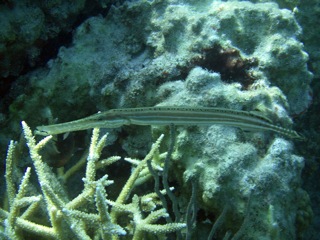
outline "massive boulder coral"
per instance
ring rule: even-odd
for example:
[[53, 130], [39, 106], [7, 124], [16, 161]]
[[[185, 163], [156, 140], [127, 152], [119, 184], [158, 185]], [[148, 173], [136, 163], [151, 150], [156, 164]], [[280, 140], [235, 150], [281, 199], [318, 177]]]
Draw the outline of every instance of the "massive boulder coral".
[[[219, 213], [225, 207], [229, 208], [225, 221], [225, 229], [218, 236], [222, 237], [225, 231], [239, 232], [244, 239], [255, 239], [263, 235], [267, 239], [294, 239], [298, 236], [295, 227], [311, 221], [312, 211], [307, 207], [299, 208], [304, 204], [296, 199], [302, 199], [305, 193], [300, 187], [300, 176], [304, 163], [303, 158], [294, 154], [294, 146], [287, 140], [261, 132], [253, 133], [246, 133], [238, 129], [219, 126], [211, 127], [178, 128], [176, 151], [173, 158], [175, 162], [175, 171], [182, 171], [183, 177], [182, 182], [186, 183], [191, 180], [198, 182], [200, 205], [208, 212]], [[272, 99], [270, 107], [274, 108], [283, 101], [282, 92], [276, 87], [251, 91], [241, 91], [240, 86], [236, 84], [227, 84], [223, 82], [218, 74], [209, 72], [200, 68], [195, 68], [190, 73], [185, 82], [178, 81], [174, 83], [167, 83], [160, 87], [159, 95], [166, 93], [167, 99], [162, 105], [174, 104], [181, 105], [188, 99], [193, 101], [188, 104], [202, 105], [223, 104], [235, 108], [240, 105], [248, 107], [263, 103], [265, 99]], [[288, 116], [283, 116], [284, 125], [288, 120]]]

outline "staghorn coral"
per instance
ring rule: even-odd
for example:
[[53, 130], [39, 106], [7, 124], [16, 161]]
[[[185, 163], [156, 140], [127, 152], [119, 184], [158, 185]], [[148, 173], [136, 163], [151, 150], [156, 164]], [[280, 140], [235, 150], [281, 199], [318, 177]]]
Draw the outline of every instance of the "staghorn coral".
[[[99, 138], [99, 130], [94, 128], [86, 161], [82, 159], [65, 173], [55, 174], [52, 170], [43, 160], [39, 151], [45, 147], [53, 136], [46, 137], [37, 144], [30, 128], [22, 121], [23, 130], [40, 188], [38, 194], [30, 180], [31, 172], [30, 166], [25, 170], [20, 184], [16, 190], [15, 179], [19, 174], [16, 166], [17, 148], [18, 144], [11, 141], [8, 150], [6, 161], [6, 175], [7, 199], [0, 211], [1, 224], [0, 229], [0, 236], [6, 239], [24, 239], [29, 236], [47, 239], [69, 239], [73, 237], [80, 239], [118, 239], [118, 235], [126, 235], [131, 239], [141, 239], [145, 232], [159, 235], [165, 237], [166, 233], [177, 231], [185, 227], [185, 223], [176, 223], [159, 224], [158, 219], [169, 216], [166, 210], [162, 205], [155, 193], [151, 193], [140, 196], [134, 194], [129, 204], [130, 195], [141, 175], [146, 179], [147, 161], [154, 158], [158, 151], [163, 135], [155, 142], [144, 160], [137, 162], [137, 165], [115, 201], [107, 199], [106, 187], [114, 183], [106, 174], [99, 178], [95, 177], [98, 169], [107, 166], [121, 158], [114, 156], [104, 160], [99, 160], [108, 135]], [[78, 196], [70, 200], [63, 183], [86, 162], [85, 178], [83, 178], [84, 188]], [[48, 217], [48, 225], [45, 220], [38, 221], [34, 220], [39, 215]], [[129, 224], [121, 227], [120, 222]], [[128, 218], [123, 222], [123, 217]], [[153, 163], [158, 170], [157, 164]]]

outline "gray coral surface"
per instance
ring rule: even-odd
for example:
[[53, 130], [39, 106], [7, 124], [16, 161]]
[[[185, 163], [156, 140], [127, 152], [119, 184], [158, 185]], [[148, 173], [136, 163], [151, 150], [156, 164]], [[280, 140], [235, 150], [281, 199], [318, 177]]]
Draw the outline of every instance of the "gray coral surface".
[[[57, 58], [50, 60], [46, 67], [36, 69], [17, 80], [28, 82], [25, 92], [17, 97], [10, 106], [10, 115], [5, 120], [7, 128], [0, 139], [2, 145], [12, 136], [20, 131], [20, 121], [25, 120], [33, 127], [47, 124], [53, 121], [64, 122], [87, 116], [96, 112], [116, 108], [152, 106], [188, 106], [217, 107], [253, 111], [269, 118], [275, 123], [288, 128], [295, 127], [290, 116], [304, 112], [311, 103], [311, 84], [312, 74], [307, 67], [308, 56], [300, 39], [302, 32], [293, 10], [295, 4], [289, 1], [279, 1], [280, 8], [277, 4], [263, 1], [213, 1], [143, 0], [139, 1], [128, 1], [120, 6], [114, 5], [106, 17], [100, 16], [90, 17], [75, 30], [71, 46], [60, 48]], [[300, 175], [304, 165], [304, 158], [297, 155], [292, 141], [274, 133], [262, 132], [247, 132], [240, 129], [218, 125], [204, 127], [196, 126], [184, 127], [176, 126], [175, 147], [171, 159], [169, 180], [180, 193], [178, 200], [180, 207], [186, 207], [191, 195], [190, 180], [197, 185], [196, 197], [197, 207], [204, 217], [198, 217], [192, 227], [192, 237], [207, 238], [213, 224], [221, 213], [223, 217], [214, 235], [218, 240], [230, 235], [235, 239], [298, 239], [310, 221], [312, 215], [307, 194], [301, 187]], [[160, 132], [169, 133], [166, 127], [136, 127], [128, 126], [121, 129], [110, 130], [109, 137], [114, 142], [121, 143], [121, 150], [131, 157], [146, 155], [153, 137]], [[186, 212], [180, 212], [186, 219]]]

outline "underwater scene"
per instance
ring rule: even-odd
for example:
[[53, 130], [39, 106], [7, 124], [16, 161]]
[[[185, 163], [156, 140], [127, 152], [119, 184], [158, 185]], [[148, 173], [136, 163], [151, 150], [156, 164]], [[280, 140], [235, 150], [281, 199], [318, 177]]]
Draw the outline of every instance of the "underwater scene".
[[320, 240], [320, 98], [318, 93], [320, 89], [320, 0], [124, 0], [2, 0], [0, 6], [0, 240], [154, 240]]

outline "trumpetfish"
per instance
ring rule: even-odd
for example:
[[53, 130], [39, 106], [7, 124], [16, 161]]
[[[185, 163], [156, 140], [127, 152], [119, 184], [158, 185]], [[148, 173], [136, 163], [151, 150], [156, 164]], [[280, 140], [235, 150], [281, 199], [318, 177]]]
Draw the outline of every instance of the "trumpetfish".
[[255, 111], [246, 111], [221, 108], [199, 107], [185, 107], [163, 106], [159, 106], [157, 107], [148, 107], [132, 108], [114, 109], [104, 112], [100, 112], [78, 120], [62, 123], [44, 126], [38, 126], [36, 129], [36, 134], [41, 135], [52, 135], [75, 131], [84, 130], [92, 128], [117, 128], [126, 125], [168, 125], [172, 124], [177, 125], [209, 125], [218, 124], [227, 126], [238, 127], [244, 130], [255, 131], [272, 131], [283, 135], [292, 139], [300, 140], [304, 140], [303, 136], [293, 130], [276, 125], [268, 118]]

